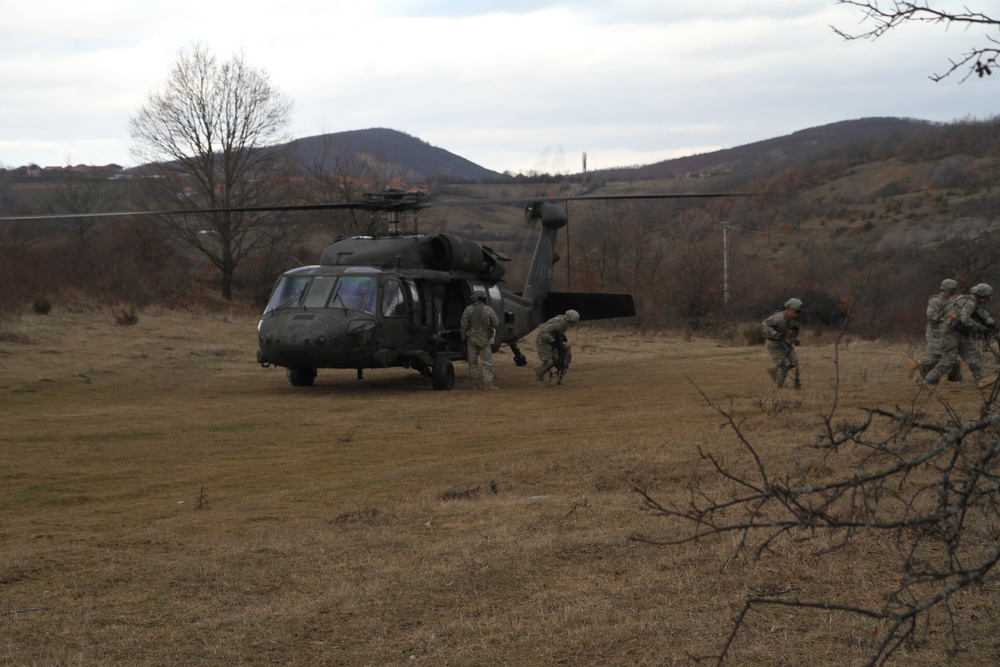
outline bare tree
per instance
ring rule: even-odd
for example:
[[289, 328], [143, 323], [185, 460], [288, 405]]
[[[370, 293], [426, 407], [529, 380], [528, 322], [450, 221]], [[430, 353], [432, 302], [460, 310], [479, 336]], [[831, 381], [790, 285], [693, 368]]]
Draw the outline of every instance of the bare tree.
[[[80, 214], [112, 211], [120, 208], [125, 200], [127, 193], [124, 185], [125, 181], [110, 180], [104, 175], [96, 177], [70, 170], [64, 173], [61, 186], [45, 201], [44, 206], [51, 214], [64, 213]], [[108, 225], [93, 218], [72, 218], [59, 223], [70, 233], [78, 262], [85, 263], [90, 260], [90, 251], [93, 241]]]
[[[947, 29], [954, 25], [969, 27], [974, 26], [1000, 27], [1000, 20], [964, 7], [959, 11], [943, 8], [936, 2], [933, 7], [928, 0], [909, 2], [897, 0], [837, 0], [837, 3], [857, 7], [863, 13], [865, 22], [870, 22], [871, 28], [857, 33], [849, 32], [833, 27], [835, 33], [848, 40], [867, 39], [876, 40], [891, 30], [911, 22], [941, 24]], [[968, 70], [962, 81], [974, 74], [981, 78], [990, 75], [1000, 55], [1000, 41], [987, 33], [984, 45], [975, 46], [958, 58], [950, 60], [950, 65], [943, 73], [931, 75], [932, 80], [939, 81], [962, 69]]]
[[271, 83], [266, 72], [248, 66], [241, 53], [221, 63], [203, 45], [181, 51], [166, 82], [149, 96], [144, 106], [130, 120], [130, 133], [134, 143], [132, 154], [141, 163], [149, 163], [149, 170], [141, 181], [146, 205], [169, 209], [219, 208], [227, 211], [193, 214], [172, 218], [170, 223], [184, 241], [207, 258], [222, 274], [222, 296], [231, 299], [236, 268], [246, 259], [274, 244], [277, 236], [285, 236], [274, 214], [231, 210], [275, 204], [289, 179], [284, 171], [283, 156], [272, 146], [288, 139], [283, 133], [289, 121], [291, 104]]
[[[37, 241], [37, 234], [33, 229], [36, 225], [26, 222], [7, 222], [0, 225], [0, 260], [9, 253], [15, 255], [24, 251]], [[11, 192], [10, 171], [0, 169], [0, 212], [5, 215], [11, 215], [21, 211], [23, 206], [16, 196]], [[10, 283], [4, 282], [8, 287]]]
[[723, 302], [723, 259], [720, 245], [716, 238], [706, 235], [692, 236], [689, 239], [673, 246], [664, 272], [664, 276], [669, 276], [668, 283], [671, 287], [671, 299], [677, 315], [689, 322], [693, 322], [721, 309]]
[[[887, 573], [885, 589], [864, 599], [833, 593], [813, 599], [791, 590], [752, 593], [746, 597], [718, 654], [695, 657], [696, 661], [721, 665], [737, 644], [752, 615], [768, 608], [788, 608], [869, 619], [877, 629], [866, 666], [885, 665], [899, 648], [926, 639], [943, 638], [959, 650], [963, 617], [960, 593], [988, 582], [1000, 556], [1000, 421], [997, 384], [984, 391], [979, 418], [965, 419], [939, 396], [944, 415], [939, 421], [927, 417], [916, 400], [910, 409], [867, 408], [854, 422], [837, 416], [836, 380], [834, 398], [815, 443], [804, 445], [799, 460], [789, 464], [768, 463], [764, 449], [754, 444], [731, 409], [715, 405], [703, 392], [702, 397], [724, 418], [751, 465], [742, 467], [704, 450], [700, 455], [721, 485], [710, 489], [704, 480], [693, 485], [687, 505], [664, 503], [641, 489], [644, 507], [663, 520], [672, 539], [660, 540], [637, 535], [632, 539], [653, 544], [680, 544], [732, 536], [736, 553], [763, 560], [791, 542], [814, 546], [813, 555], [819, 558], [856, 548], [878, 551], [894, 571]], [[830, 458], [845, 457], [849, 473], [839, 476], [831, 473]]]
[[576, 279], [588, 287], [635, 292], [641, 283], [656, 278], [664, 255], [657, 232], [663, 224], [663, 217], [657, 214], [656, 206], [611, 201], [593, 204], [587, 207], [580, 220], [572, 223], [572, 249]]

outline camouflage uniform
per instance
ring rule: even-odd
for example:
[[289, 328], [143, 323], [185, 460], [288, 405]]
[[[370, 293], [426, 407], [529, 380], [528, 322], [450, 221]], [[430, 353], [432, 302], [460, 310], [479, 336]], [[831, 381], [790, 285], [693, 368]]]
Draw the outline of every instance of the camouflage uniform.
[[[491, 342], [499, 325], [499, 320], [494, 310], [486, 305], [479, 294], [476, 302], [466, 308], [461, 317], [461, 333], [466, 342], [467, 358], [473, 390], [482, 387], [490, 390], [493, 386], [493, 375]], [[480, 361], [483, 368], [480, 373]]]
[[[965, 361], [976, 381], [981, 380], [983, 373], [981, 358], [975, 339], [989, 332], [995, 325], [993, 319], [981, 304], [976, 293], [955, 296], [949, 303], [938, 330], [940, 338], [939, 357], [924, 379], [930, 384], [938, 384], [942, 376], [948, 376], [956, 369], [959, 357]], [[977, 285], [973, 291], [981, 286]]]
[[578, 313], [574, 310], [569, 310], [563, 315], [557, 315], [546, 322], [540, 329], [536, 337], [536, 347], [541, 364], [536, 370], [536, 377], [540, 380], [544, 378], [546, 373], [554, 366], [554, 350], [556, 345], [565, 345], [568, 353], [568, 344], [566, 340], [566, 332], [569, 324], [578, 322], [580, 318]]
[[[782, 387], [789, 370], [798, 366], [798, 359], [790, 338], [796, 337], [798, 328], [797, 321], [786, 314], [789, 309], [797, 311], [801, 308], [801, 302], [795, 299], [787, 301], [785, 310], [777, 311], [762, 322], [762, 330], [767, 340], [766, 347], [776, 367], [774, 379], [777, 386]], [[793, 301], [797, 303], [799, 307], [794, 307]], [[791, 330], [792, 335], [788, 336]]]
[[954, 280], [946, 279], [941, 283], [941, 291], [937, 294], [930, 297], [926, 310], [927, 322], [925, 336], [928, 348], [927, 353], [920, 361], [918, 367], [923, 375], [932, 368], [941, 358], [940, 347], [941, 343], [940, 324], [947, 312], [949, 302], [953, 298], [958, 285]]

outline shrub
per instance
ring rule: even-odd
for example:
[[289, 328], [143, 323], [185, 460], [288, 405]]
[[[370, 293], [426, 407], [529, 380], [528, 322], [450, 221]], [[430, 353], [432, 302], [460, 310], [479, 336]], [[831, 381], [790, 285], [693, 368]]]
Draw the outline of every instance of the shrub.
[[747, 346], [756, 346], [763, 345], [765, 341], [765, 337], [762, 328], [758, 325], [747, 325], [742, 330], [742, 334]]
[[38, 297], [33, 300], [32, 305], [33, 312], [39, 315], [47, 315], [51, 310], [52, 306], [51, 302], [44, 298]]
[[134, 309], [135, 308], [130, 307], [117, 311], [113, 310], [114, 319], [117, 325], [122, 326], [131, 326], [137, 324], [139, 318]]

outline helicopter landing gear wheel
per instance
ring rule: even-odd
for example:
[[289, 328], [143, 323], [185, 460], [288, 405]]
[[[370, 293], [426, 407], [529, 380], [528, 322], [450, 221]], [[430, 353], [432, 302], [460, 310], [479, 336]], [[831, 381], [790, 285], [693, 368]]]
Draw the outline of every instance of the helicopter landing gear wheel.
[[434, 362], [432, 373], [432, 385], [435, 390], [450, 390], [454, 387], [455, 377], [454, 367], [451, 361], [444, 357], [438, 357]]
[[309, 387], [313, 386], [317, 373], [316, 369], [310, 368], [288, 368], [286, 371], [287, 379], [291, 385], [297, 387], [302, 386]]

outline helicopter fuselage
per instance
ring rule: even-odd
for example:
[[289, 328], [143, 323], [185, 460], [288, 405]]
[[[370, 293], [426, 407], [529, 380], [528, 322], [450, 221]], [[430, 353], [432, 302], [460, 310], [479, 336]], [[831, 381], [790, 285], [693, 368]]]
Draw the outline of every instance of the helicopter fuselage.
[[557, 230], [566, 223], [560, 207], [544, 206], [541, 214], [542, 228], [523, 291], [517, 293], [500, 287], [509, 258], [490, 248], [453, 235], [390, 235], [383, 237], [350, 237], [337, 240], [322, 253], [320, 264], [293, 269], [280, 276], [258, 325], [258, 361], [264, 366], [286, 367], [289, 381], [296, 386], [312, 386], [318, 368], [355, 369], [360, 379], [364, 368], [412, 367], [433, 380], [434, 389], [450, 389], [454, 382], [453, 361], [467, 359], [461, 328], [461, 315], [477, 293], [485, 295], [487, 305], [496, 312], [500, 324], [490, 345], [495, 353], [504, 343], [511, 348], [517, 366], [528, 364], [517, 342], [552, 315], [568, 308], [576, 309], [585, 320], [635, 315], [631, 294], [550, 293]]
[[[258, 326], [258, 362], [288, 368], [291, 383], [309, 385], [318, 368], [358, 369], [409, 366], [431, 376], [436, 365], [466, 358], [460, 327], [461, 315], [476, 291], [484, 294], [502, 322], [491, 344], [495, 352], [504, 343], [513, 345], [539, 323], [535, 308], [519, 296], [501, 289], [495, 280], [503, 275], [502, 255], [462, 239], [440, 235], [419, 237], [351, 238], [332, 244], [323, 255], [324, 264], [302, 267], [288, 271], [280, 277]], [[380, 258], [390, 258], [390, 267], [356, 263]]]

